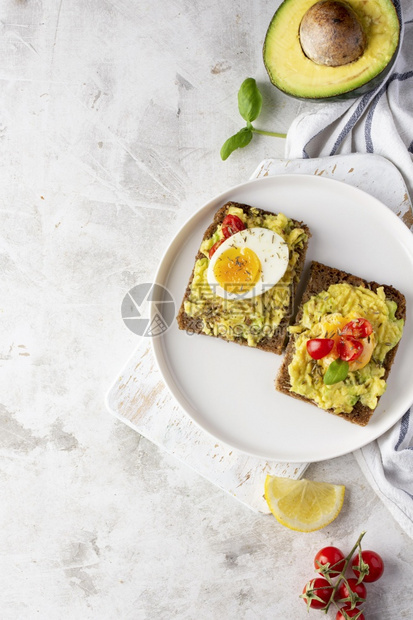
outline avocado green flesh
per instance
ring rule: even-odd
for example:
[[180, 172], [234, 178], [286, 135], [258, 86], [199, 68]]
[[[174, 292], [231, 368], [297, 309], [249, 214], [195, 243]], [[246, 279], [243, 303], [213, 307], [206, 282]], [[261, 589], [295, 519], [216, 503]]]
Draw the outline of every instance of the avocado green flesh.
[[189, 296], [184, 303], [185, 314], [194, 319], [195, 324], [201, 326], [202, 332], [209, 335], [222, 336], [231, 341], [238, 339], [244, 340], [250, 346], [255, 346], [264, 338], [273, 336], [290, 307], [291, 285], [296, 275], [296, 267], [299, 257], [298, 249], [301, 248], [307, 236], [304, 230], [295, 226], [291, 220], [282, 213], [262, 216], [259, 210], [252, 208], [248, 215], [240, 208], [231, 205], [226, 213], [238, 216], [244, 223], [247, 228], [260, 227], [267, 228], [279, 234], [289, 246], [289, 262], [286, 272], [277, 284], [262, 295], [248, 299], [230, 300], [219, 297], [213, 293], [207, 279], [207, 273], [209, 262], [209, 250], [218, 241], [225, 238], [220, 224], [213, 236], [203, 241], [199, 250], [205, 256], [196, 260]]
[[[344, 283], [330, 286], [327, 290], [313, 297], [304, 305], [302, 318], [299, 324], [290, 328], [291, 332], [296, 335], [294, 355], [288, 369], [290, 377], [291, 391], [305, 397], [324, 409], [331, 409], [336, 413], [350, 413], [358, 401], [371, 409], [375, 409], [378, 399], [386, 390], [386, 383], [383, 378], [385, 370], [382, 364], [388, 352], [397, 345], [402, 335], [404, 323], [403, 319], [396, 319], [397, 304], [393, 301], [387, 300], [382, 286], [375, 292], [362, 286], [356, 287]], [[332, 385], [325, 385], [323, 381], [325, 370], [321, 361], [313, 360], [308, 354], [306, 344], [309, 339], [327, 337], [324, 322], [326, 317], [336, 313], [351, 320], [355, 318], [365, 318], [371, 322], [376, 343], [370, 360], [364, 368], [350, 371], [345, 380]]]
[[284, 0], [271, 22], [266, 35], [263, 55], [266, 68], [272, 83], [285, 93], [298, 98], [315, 100], [340, 99], [358, 96], [372, 89], [383, 79], [394, 63], [399, 43], [400, 26], [395, 8], [391, 0], [346, 0], [356, 13], [367, 38], [367, 46], [362, 56], [357, 60], [348, 64], [336, 67], [317, 64], [305, 56], [300, 44], [299, 29], [302, 17], [311, 6], [315, 4], [315, 0]]

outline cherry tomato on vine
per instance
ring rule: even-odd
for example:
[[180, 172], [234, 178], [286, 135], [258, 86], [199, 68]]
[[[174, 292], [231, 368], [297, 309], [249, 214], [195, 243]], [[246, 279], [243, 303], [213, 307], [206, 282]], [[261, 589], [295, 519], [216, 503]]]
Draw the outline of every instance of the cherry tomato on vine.
[[226, 239], [223, 239], [219, 240], [210, 248], [209, 253], [209, 259], [211, 259], [213, 255], [218, 248], [225, 240]]
[[357, 339], [365, 338], [373, 333], [373, 329], [371, 323], [366, 319], [362, 318], [358, 318], [351, 321], [344, 326], [342, 330], [342, 334], [351, 336]]
[[[357, 608], [355, 608], [351, 610], [349, 606], [344, 606], [338, 611], [336, 616], [336, 620], [347, 620], [343, 613], [342, 614], [343, 610], [347, 615], [347, 617], [354, 618], [358, 618], [356, 619], [359, 620], [365, 620], [365, 618], [364, 614], [360, 612], [361, 610]], [[360, 613], [359, 617], [356, 616]]]
[[229, 214], [224, 219], [222, 225], [222, 231], [225, 238], [227, 238], [238, 232], [245, 229], [245, 225], [239, 217], [235, 215]]
[[[384, 571], [384, 564], [383, 560], [379, 554], [373, 551], [369, 550], [363, 550], [361, 554], [363, 562], [368, 566], [368, 573], [364, 575], [363, 581], [369, 583], [376, 581], [381, 577]], [[357, 578], [359, 578], [360, 572], [352, 567], [359, 566], [359, 556], [358, 554], [353, 557], [351, 564], [352, 569]]]
[[337, 591], [336, 600], [344, 601], [344, 600], [349, 598], [352, 593], [356, 595], [361, 599], [365, 599], [367, 595], [367, 590], [363, 582], [357, 584], [357, 579], [353, 578], [347, 579], [347, 583], [343, 581], [340, 584]]
[[[308, 606], [314, 609], [320, 609], [324, 608], [329, 601], [331, 596], [332, 591], [332, 587], [326, 579], [322, 578], [315, 578], [310, 581], [304, 586], [303, 591], [303, 598]], [[321, 600], [313, 598], [315, 596], [319, 597]]]
[[337, 351], [341, 359], [348, 362], [355, 360], [359, 357], [363, 351], [363, 344], [358, 340], [351, 336], [341, 336], [337, 344]]
[[316, 360], [320, 359], [328, 355], [332, 351], [334, 344], [334, 340], [326, 338], [317, 338], [308, 340], [306, 344], [307, 348], [307, 351], [312, 358]]
[[[345, 562], [345, 557], [342, 551], [336, 547], [332, 546], [327, 546], [318, 551], [314, 559], [314, 565], [317, 570], [324, 566], [328, 565], [329, 570], [333, 569], [334, 572], [340, 573], [343, 571]], [[331, 572], [329, 573], [331, 576]]]

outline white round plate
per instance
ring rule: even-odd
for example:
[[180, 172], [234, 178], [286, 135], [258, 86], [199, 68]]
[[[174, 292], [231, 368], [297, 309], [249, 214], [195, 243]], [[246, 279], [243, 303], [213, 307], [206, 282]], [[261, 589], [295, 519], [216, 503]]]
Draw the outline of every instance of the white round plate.
[[215, 211], [230, 200], [285, 214], [308, 225], [312, 233], [306, 263], [315, 260], [376, 282], [393, 285], [406, 296], [407, 316], [404, 332], [388, 382], [388, 387], [367, 427], [361, 427], [276, 391], [274, 381], [282, 360], [281, 356], [203, 335], [190, 335], [178, 329], [176, 323], [161, 336], [153, 339], [154, 354], [166, 384], [178, 403], [197, 424], [217, 439], [250, 455], [283, 462], [314, 462], [339, 456], [359, 448], [380, 436], [402, 416], [413, 402], [413, 385], [410, 360], [413, 332], [413, 235], [397, 216], [379, 201], [361, 190], [337, 181], [309, 175], [284, 175], [257, 179], [230, 189], [206, 204], [189, 219], [170, 244], [159, 266], [156, 281], [172, 293], [178, 310], [182, 300], [204, 232], [211, 222]]

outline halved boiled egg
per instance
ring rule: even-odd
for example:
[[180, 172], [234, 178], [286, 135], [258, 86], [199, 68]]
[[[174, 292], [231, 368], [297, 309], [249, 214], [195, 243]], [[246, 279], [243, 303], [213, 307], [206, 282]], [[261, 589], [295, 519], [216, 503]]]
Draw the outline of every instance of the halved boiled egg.
[[236, 233], [224, 241], [213, 254], [207, 272], [207, 280], [213, 292], [217, 295], [226, 299], [245, 299], [261, 295], [276, 285], [283, 276], [287, 268], [289, 259], [289, 252], [288, 245], [281, 236], [266, 228], [254, 227]]

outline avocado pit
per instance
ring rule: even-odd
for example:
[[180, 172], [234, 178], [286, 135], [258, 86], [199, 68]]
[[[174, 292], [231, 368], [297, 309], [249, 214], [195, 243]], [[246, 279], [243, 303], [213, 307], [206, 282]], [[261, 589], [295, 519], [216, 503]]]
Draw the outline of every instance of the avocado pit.
[[355, 12], [347, 3], [336, 0], [321, 0], [310, 7], [304, 15], [300, 23], [299, 34], [301, 46], [305, 55], [316, 64], [330, 66], [342, 66], [353, 62], [362, 56], [365, 50], [367, 42], [366, 36]]

